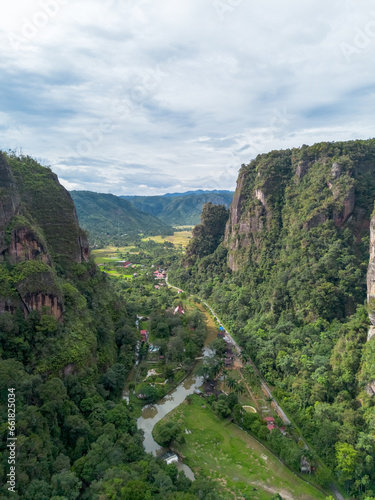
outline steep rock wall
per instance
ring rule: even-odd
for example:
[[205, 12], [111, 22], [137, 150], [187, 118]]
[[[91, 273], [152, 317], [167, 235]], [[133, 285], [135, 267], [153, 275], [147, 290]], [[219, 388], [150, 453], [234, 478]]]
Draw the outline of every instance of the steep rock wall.
[[[373, 196], [371, 188], [364, 179], [375, 170], [374, 145], [369, 143], [369, 151], [364, 153], [355, 150], [364, 148], [353, 141], [349, 143], [322, 143], [311, 147], [282, 151], [274, 151], [265, 155], [260, 155], [248, 165], [241, 168], [226, 230], [225, 243], [228, 249], [228, 264], [232, 271], [238, 271], [244, 268], [249, 259], [256, 260], [267, 240], [267, 233], [273, 232], [273, 241], [286, 232], [308, 231], [332, 220], [338, 229], [349, 225], [359, 242], [368, 230], [370, 217], [368, 206], [364, 206], [364, 191], [368, 191], [367, 197]], [[346, 153], [353, 148], [353, 154]], [[357, 191], [363, 196], [358, 197]]]
[[[0, 152], [0, 263], [4, 262], [0, 276], [0, 313], [5, 312], [13, 313], [20, 308], [27, 316], [32, 310], [47, 311], [59, 321], [63, 321], [64, 303], [55, 270], [55, 264], [59, 265], [60, 269], [69, 270], [74, 263], [88, 262], [89, 256], [89, 247], [86, 235], [79, 227], [77, 214], [71, 197], [59, 182], [56, 175], [30, 158], [9, 156]], [[43, 272], [37, 272], [39, 268], [35, 265], [35, 274], [32, 267], [21, 267], [26, 263], [35, 261], [43, 267]]]

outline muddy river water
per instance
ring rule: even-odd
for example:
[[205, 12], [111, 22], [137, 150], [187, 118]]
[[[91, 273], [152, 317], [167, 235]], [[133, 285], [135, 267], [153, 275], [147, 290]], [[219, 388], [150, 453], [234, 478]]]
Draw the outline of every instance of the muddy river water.
[[[193, 394], [194, 390], [201, 386], [203, 382], [203, 378], [192, 373], [170, 393], [156, 403], [147, 405], [143, 408], [141, 417], [138, 417], [137, 426], [144, 431], [144, 446], [146, 452], [152, 453], [156, 456], [160, 456], [170, 449], [159, 446], [152, 436], [152, 431], [156, 423], [162, 419], [170, 412], [184, 401], [187, 396]], [[203, 356], [209, 356], [214, 353], [207, 346], [216, 336], [213, 331], [209, 331], [203, 352]], [[180, 460], [176, 465], [179, 470], [183, 470], [189, 479], [194, 480], [194, 472], [185, 464]], [[202, 361], [197, 362], [198, 366]]]

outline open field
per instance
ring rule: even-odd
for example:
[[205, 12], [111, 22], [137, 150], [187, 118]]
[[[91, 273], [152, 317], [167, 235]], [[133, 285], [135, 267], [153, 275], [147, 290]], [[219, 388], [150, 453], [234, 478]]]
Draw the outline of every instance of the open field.
[[121, 259], [121, 254], [129, 253], [138, 254], [136, 246], [120, 247], [109, 246], [102, 249], [92, 250], [91, 254], [92, 254], [95, 260], [96, 264], [109, 263], [116, 261]]
[[232, 498], [242, 497], [246, 494], [251, 498], [262, 500], [270, 500], [274, 493], [279, 493], [284, 500], [324, 500], [326, 496], [294, 474], [263, 446], [250, 435], [234, 424], [215, 415], [208, 407], [204, 407], [204, 400], [194, 395], [191, 399], [190, 405], [186, 403], [181, 405], [163, 419], [161, 424], [171, 420], [177, 422], [184, 429], [188, 429], [192, 433], [184, 435], [187, 442], [183, 445], [175, 444], [175, 448], [186, 458], [185, 462], [192, 468], [195, 474], [209, 477], [222, 485], [224, 491]]
[[190, 240], [192, 236], [192, 231], [179, 231], [174, 233], [174, 235], [170, 236], [151, 236], [144, 239], [143, 241], [147, 241], [150, 240], [154, 241], [158, 243], [162, 243], [166, 241], [173, 243], [176, 247], [177, 246], [181, 245], [184, 249], [186, 247]]

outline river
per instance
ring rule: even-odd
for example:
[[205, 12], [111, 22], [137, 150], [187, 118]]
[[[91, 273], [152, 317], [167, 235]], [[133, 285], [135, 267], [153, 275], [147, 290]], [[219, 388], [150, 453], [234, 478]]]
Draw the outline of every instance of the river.
[[[172, 391], [167, 395], [155, 404], [150, 404], [143, 407], [142, 414], [138, 419], [137, 426], [144, 431], [144, 447], [146, 452], [152, 453], [156, 456], [160, 456], [170, 449], [161, 447], [152, 437], [152, 431], [156, 423], [165, 417], [171, 411], [182, 403], [188, 395], [193, 394], [194, 390], [201, 386], [203, 382], [203, 378], [192, 373]], [[202, 356], [206, 357], [214, 354], [208, 346], [216, 337], [217, 330], [209, 314], [202, 308], [201, 311], [206, 315], [208, 331]], [[188, 478], [192, 480], [195, 479], [193, 471], [185, 464], [180, 460], [177, 465], [179, 470], [183, 470]], [[198, 361], [196, 365], [197, 366], [203, 361]]]

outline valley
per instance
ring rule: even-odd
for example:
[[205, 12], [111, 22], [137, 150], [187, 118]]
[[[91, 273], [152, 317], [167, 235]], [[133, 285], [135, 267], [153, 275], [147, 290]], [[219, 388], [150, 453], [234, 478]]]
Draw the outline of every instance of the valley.
[[[373, 270], [374, 142], [370, 140], [332, 145], [328, 143], [262, 155], [241, 170], [232, 206], [203, 204], [200, 224], [157, 230], [157, 224], [148, 230], [136, 225], [127, 234], [115, 229], [96, 242], [80, 228], [72, 199], [52, 172], [29, 157], [1, 154], [0, 293], [1, 392], [5, 393], [10, 383], [19, 392], [19, 435], [20, 499], [46, 500], [50, 498], [142, 500], [146, 498], [224, 500], [231, 498], [300, 499], [326, 498], [372, 500], [374, 441], [373, 433], [374, 413]], [[159, 456], [170, 449], [180, 457], [179, 465], [168, 464]], [[10, 499], [3, 480], [1, 494]], [[112, 203], [101, 214], [110, 217]], [[7, 455], [2, 455], [4, 474]]]

